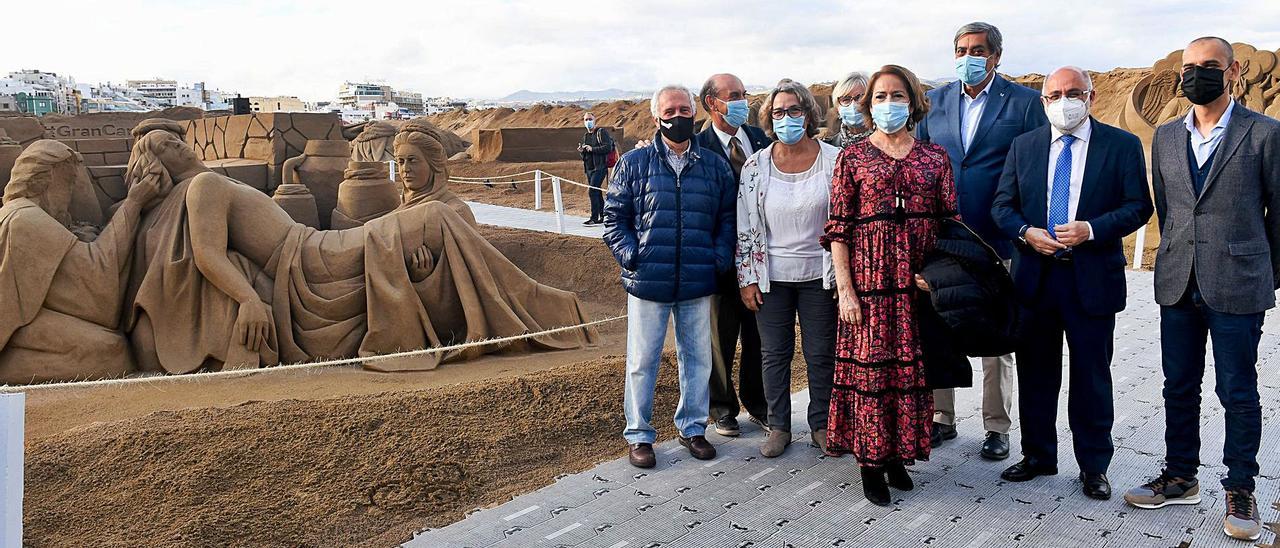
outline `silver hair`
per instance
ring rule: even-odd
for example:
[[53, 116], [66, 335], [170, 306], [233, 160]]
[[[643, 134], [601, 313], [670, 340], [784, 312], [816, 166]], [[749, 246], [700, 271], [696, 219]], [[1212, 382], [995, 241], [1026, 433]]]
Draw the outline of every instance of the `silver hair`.
[[1066, 70], [1074, 72], [1082, 77], [1086, 85], [1086, 90], [1093, 90], [1093, 85], [1092, 78], [1086, 70], [1077, 66], [1071, 66], [1069, 65], [1060, 67], [1051, 72], [1050, 76], [1060, 71]]
[[816, 98], [806, 86], [788, 78], [783, 78], [768, 95], [762, 104], [759, 111], [759, 120], [771, 122], [763, 124], [762, 128], [771, 139], [775, 137], [772, 128], [772, 110], [775, 97], [782, 92], [794, 95], [799, 100], [799, 105], [805, 112], [805, 119], [806, 136], [813, 137], [818, 133], [819, 129], [818, 125], [821, 120]]
[[695, 117], [697, 113], [697, 98], [689, 88], [685, 86], [677, 84], [669, 84], [655, 91], [651, 99], [650, 106], [651, 113], [654, 118], [659, 118], [658, 103], [660, 98], [664, 93], [677, 91], [685, 93], [688, 97], [692, 109], [692, 113]]
[[970, 34], [985, 33], [987, 45], [993, 54], [1002, 54], [1002, 36], [998, 28], [988, 23], [982, 22], [974, 22], [965, 25], [956, 31], [953, 41], [953, 46], [958, 45], [958, 41], [962, 36]]
[[865, 73], [859, 71], [855, 71], [848, 74], [836, 83], [832, 89], [831, 98], [831, 104], [834, 108], [838, 106], [838, 99], [854, 88], [860, 86], [866, 91], [869, 82], [868, 77]]

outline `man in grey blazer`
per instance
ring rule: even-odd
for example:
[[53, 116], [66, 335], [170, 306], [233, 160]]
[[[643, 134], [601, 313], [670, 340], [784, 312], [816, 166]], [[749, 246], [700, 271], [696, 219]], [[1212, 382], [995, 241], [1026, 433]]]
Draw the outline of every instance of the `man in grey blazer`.
[[1193, 106], [1186, 116], [1157, 128], [1153, 143], [1151, 172], [1161, 239], [1156, 261], [1155, 284], [1156, 300], [1161, 306], [1161, 338], [1166, 418], [1166, 468], [1152, 481], [1127, 492], [1124, 499], [1140, 508], [1157, 508], [1172, 504], [1196, 504], [1200, 499], [1198, 482], [1201, 381], [1205, 367], [1206, 337], [1212, 337], [1217, 394], [1225, 410], [1226, 432], [1223, 461], [1229, 472], [1222, 482], [1228, 503], [1223, 532], [1238, 539], [1256, 540], [1262, 531], [1254, 491], [1262, 424], [1256, 364], [1264, 312], [1273, 307], [1280, 273], [1280, 122], [1237, 105], [1226, 87], [1239, 78], [1241, 69], [1228, 42], [1215, 36], [1195, 40], [1183, 51], [1182, 90]]

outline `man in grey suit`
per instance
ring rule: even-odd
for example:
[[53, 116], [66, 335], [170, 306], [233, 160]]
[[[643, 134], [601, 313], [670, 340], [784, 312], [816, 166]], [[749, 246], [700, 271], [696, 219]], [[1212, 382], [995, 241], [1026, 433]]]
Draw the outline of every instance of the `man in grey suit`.
[[1133, 507], [1157, 508], [1172, 504], [1198, 504], [1200, 497], [1198, 482], [1201, 381], [1205, 367], [1206, 337], [1212, 337], [1217, 394], [1225, 410], [1226, 432], [1223, 461], [1229, 472], [1222, 482], [1228, 503], [1223, 532], [1238, 539], [1256, 540], [1262, 531], [1254, 491], [1262, 424], [1256, 364], [1264, 312], [1273, 307], [1280, 273], [1280, 123], [1236, 104], [1226, 87], [1239, 78], [1241, 69], [1227, 40], [1210, 36], [1193, 41], [1183, 52], [1182, 90], [1193, 106], [1186, 116], [1157, 128], [1153, 143], [1151, 172], [1161, 239], [1156, 261], [1155, 290], [1161, 308], [1161, 339], [1166, 417], [1166, 468], [1152, 481], [1130, 490], [1124, 497]]

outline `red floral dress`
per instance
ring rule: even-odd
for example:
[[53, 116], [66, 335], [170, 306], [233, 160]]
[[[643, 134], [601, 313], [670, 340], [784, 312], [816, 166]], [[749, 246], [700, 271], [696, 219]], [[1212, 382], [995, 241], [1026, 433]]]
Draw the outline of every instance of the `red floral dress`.
[[862, 323], [856, 326], [838, 320], [834, 388], [831, 398], [828, 437], [829, 450], [852, 453], [860, 464], [880, 466], [899, 460], [906, 464], [929, 459], [933, 398], [927, 385], [914, 309], [918, 291], [913, 276], [921, 270], [925, 256], [936, 244], [939, 220], [958, 215], [951, 162], [942, 146], [917, 141], [901, 161], [887, 155], [866, 139], [843, 150], [837, 162], [832, 182], [830, 218], [821, 241], [828, 249], [834, 240], [849, 245], [852, 279], [862, 310]]

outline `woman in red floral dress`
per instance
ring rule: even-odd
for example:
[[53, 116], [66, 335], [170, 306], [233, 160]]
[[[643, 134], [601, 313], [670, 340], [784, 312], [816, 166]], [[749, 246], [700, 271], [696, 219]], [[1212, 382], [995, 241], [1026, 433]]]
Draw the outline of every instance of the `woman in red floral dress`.
[[951, 164], [942, 146], [916, 141], [910, 132], [928, 110], [928, 101], [916, 77], [905, 68], [889, 64], [873, 75], [861, 105], [865, 119], [874, 121], [875, 130], [870, 137], [843, 150], [833, 174], [830, 217], [821, 242], [831, 249], [836, 272], [839, 309], [834, 390], [832, 394], [828, 434], [828, 449], [852, 453], [860, 465], [866, 499], [881, 506], [890, 504], [889, 487], [909, 491], [914, 485], [904, 466], [929, 458], [933, 399], [926, 382], [915, 312], [915, 299], [928, 287], [917, 277], [927, 253], [935, 246], [940, 218], [956, 216], [956, 199]]

